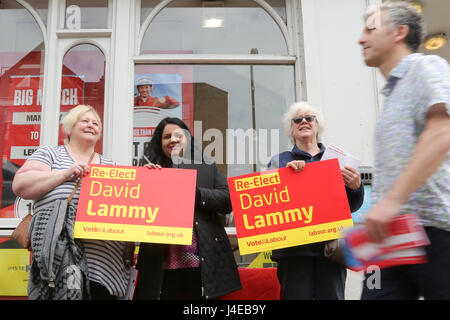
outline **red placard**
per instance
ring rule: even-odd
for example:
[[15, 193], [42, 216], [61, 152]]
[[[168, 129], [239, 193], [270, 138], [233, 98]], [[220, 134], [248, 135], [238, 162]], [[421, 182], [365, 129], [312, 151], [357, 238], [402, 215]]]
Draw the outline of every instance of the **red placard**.
[[238, 240], [241, 254], [246, 254], [339, 238], [344, 228], [353, 225], [350, 211], [342, 176], [336, 159], [306, 164], [304, 171], [297, 173], [290, 168], [285, 168], [229, 178], [229, 185], [235, 220]]
[[83, 178], [75, 225], [74, 237], [81, 238], [179, 244], [191, 244], [196, 183], [196, 170], [166, 168], [160, 169], [150, 169], [142, 167], [97, 165], [92, 165], [89, 175]]
[[380, 268], [397, 265], [422, 263], [427, 262], [426, 253], [423, 247], [429, 245], [430, 242], [420, 221], [420, 217], [415, 213], [410, 213], [394, 217], [388, 227], [388, 237], [380, 243], [376, 243], [370, 240], [365, 226], [349, 230], [346, 234], [345, 239], [348, 259], [348, 263], [353, 270], [360, 270], [371, 265], [378, 265]]

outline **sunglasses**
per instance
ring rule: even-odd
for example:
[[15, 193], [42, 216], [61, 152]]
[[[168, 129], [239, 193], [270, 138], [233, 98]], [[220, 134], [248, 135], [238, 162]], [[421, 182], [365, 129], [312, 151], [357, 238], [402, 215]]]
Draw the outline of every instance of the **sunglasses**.
[[309, 115], [305, 116], [299, 116], [292, 119], [292, 123], [293, 122], [297, 124], [300, 124], [303, 120], [304, 119], [308, 122], [313, 122], [315, 120], [316, 116], [312, 115]]

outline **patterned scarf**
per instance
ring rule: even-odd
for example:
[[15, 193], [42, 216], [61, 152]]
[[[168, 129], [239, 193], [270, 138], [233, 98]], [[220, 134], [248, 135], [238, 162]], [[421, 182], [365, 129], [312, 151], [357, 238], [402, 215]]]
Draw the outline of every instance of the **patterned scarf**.
[[89, 299], [90, 294], [89, 291], [88, 269], [82, 245], [73, 239], [74, 223], [76, 212], [76, 207], [69, 203], [68, 200], [56, 200], [49, 205], [39, 209], [34, 215], [30, 225], [30, 237], [33, 255], [33, 259], [30, 272], [30, 277], [28, 285], [28, 292], [29, 300], [76, 300]]

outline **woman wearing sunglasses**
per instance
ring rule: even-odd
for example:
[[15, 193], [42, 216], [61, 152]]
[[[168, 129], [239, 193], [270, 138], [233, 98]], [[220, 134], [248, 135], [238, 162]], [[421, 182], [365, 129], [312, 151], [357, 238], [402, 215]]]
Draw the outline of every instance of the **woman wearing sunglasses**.
[[[291, 300], [308, 299], [344, 299], [346, 275], [346, 268], [324, 256], [324, 250], [325, 242], [315, 243], [276, 250], [272, 251], [272, 259], [277, 262], [278, 266], [277, 272], [282, 291], [282, 299]], [[272, 158], [268, 166], [270, 169], [286, 167], [290, 167], [300, 174], [307, 163], [320, 161], [325, 150], [325, 146], [321, 142], [321, 135], [323, 131], [324, 121], [320, 110], [304, 102], [298, 102], [291, 105], [283, 117], [283, 125], [294, 146], [292, 150], [284, 152]], [[364, 189], [358, 171], [354, 168], [346, 167], [341, 170], [351, 212], [358, 210], [362, 205], [364, 197]]]

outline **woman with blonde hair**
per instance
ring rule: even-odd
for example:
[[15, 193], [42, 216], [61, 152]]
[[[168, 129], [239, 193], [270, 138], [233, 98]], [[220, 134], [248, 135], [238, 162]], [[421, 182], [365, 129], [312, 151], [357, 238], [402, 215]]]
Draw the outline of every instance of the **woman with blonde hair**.
[[[95, 146], [101, 136], [102, 124], [98, 114], [91, 106], [79, 105], [69, 111], [63, 120], [63, 129], [67, 136], [64, 146], [42, 146], [34, 152], [17, 172], [13, 181], [13, 192], [22, 198], [34, 200], [33, 207], [34, 215], [30, 225], [30, 236], [33, 255], [28, 288], [29, 300], [45, 299], [114, 299], [124, 295], [129, 278], [129, 266], [125, 260], [124, 254], [126, 244], [124, 242], [82, 239], [73, 239], [73, 228], [80, 187], [78, 187], [70, 203], [71, 208], [63, 219], [62, 233], [54, 232], [59, 224], [52, 222], [59, 217], [54, 217], [46, 209], [69, 198], [78, 181], [90, 171], [89, 163], [113, 165], [113, 161], [95, 152]], [[46, 242], [46, 237], [52, 240]]]
[[[282, 292], [282, 298], [287, 300], [308, 299], [344, 299], [346, 268], [324, 256], [325, 241], [311, 244], [296, 246], [272, 251], [272, 259], [278, 263], [277, 273]], [[305, 102], [298, 102], [291, 105], [283, 117], [283, 125], [294, 146], [292, 150], [281, 153], [273, 157], [268, 166], [271, 169], [275, 168], [290, 167], [300, 174], [307, 164], [311, 162], [320, 161], [325, 150], [325, 146], [321, 143], [324, 121], [321, 110]], [[364, 195], [364, 190], [359, 173], [355, 168], [345, 167], [341, 171], [344, 182], [350, 208], [353, 213], [362, 206]]]

